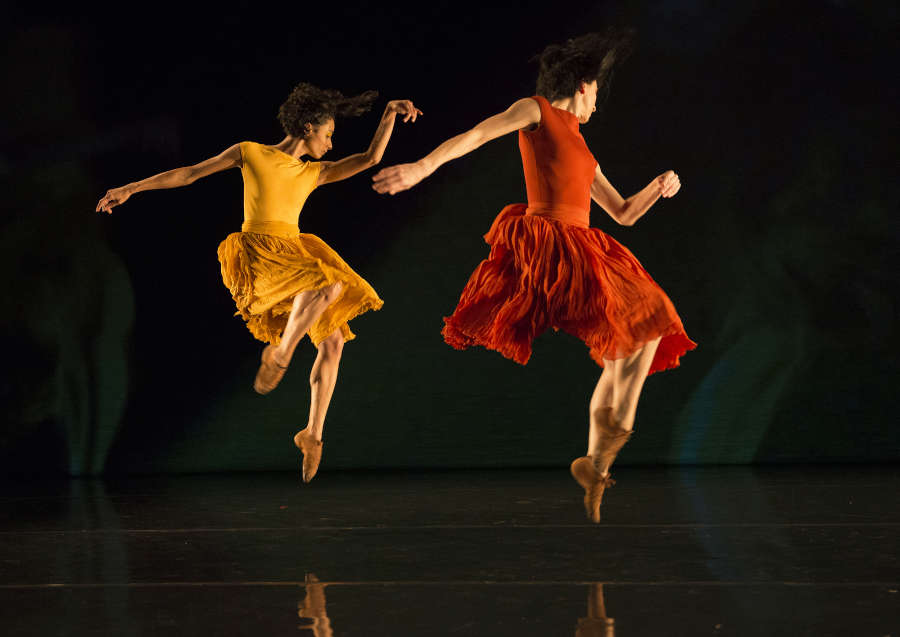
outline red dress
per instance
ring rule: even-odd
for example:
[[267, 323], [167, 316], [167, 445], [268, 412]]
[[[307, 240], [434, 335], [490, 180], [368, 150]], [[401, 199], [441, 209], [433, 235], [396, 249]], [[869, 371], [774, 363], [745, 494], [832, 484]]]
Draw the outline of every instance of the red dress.
[[484, 238], [491, 247], [490, 254], [473, 272], [452, 315], [445, 318], [444, 341], [458, 349], [480, 344], [524, 365], [530, 359], [532, 340], [550, 327], [568, 332], [584, 341], [596, 363], [628, 356], [653, 339], [662, 337], [649, 373], [676, 367], [682, 354], [697, 346], [689, 339], [671, 301], [629, 251], [601, 230], [589, 227], [590, 188], [597, 163], [580, 134], [576, 117], [568, 111], [555, 108], [543, 97], [535, 96], [541, 112], [541, 122], [535, 130], [519, 130], [519, 140], [529, 204], [512, 204], [503, 209]]

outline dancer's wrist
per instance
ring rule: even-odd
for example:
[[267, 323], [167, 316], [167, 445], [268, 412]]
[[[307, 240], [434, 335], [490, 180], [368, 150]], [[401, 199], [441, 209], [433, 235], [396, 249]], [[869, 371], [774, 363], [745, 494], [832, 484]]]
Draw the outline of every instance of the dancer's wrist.
[[437, 167], [432, 160], [428, 160], [430, 159], [426, 157], [415, 162], [415, 166], [422, 171], [422, 176], [423, 178], [431, 175]]

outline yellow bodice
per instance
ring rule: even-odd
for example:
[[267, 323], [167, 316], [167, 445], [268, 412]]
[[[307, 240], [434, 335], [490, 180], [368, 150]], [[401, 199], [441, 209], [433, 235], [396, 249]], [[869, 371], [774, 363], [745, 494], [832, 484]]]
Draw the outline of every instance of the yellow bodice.
[[318, 162], [301, 161], [275, 148], [253, 142], [240, 142], [242, 157], [242, 174], [244, 185], [244, 221], [241, 231], [286, 236], [297, 236], [299, 232], [298, 225], [299, 214], [309, 194], [315, 189], [322, 164]]

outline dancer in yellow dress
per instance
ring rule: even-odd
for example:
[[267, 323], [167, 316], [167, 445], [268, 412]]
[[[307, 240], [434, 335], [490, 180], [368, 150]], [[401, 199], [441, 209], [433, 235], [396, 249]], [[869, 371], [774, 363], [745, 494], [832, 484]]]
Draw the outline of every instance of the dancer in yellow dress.
[[299, 341], [307, 333], [318, 351], [310, 376], [311, 396], [308, 426], [294, 435], [294, 443], [303, 454], [302, 476], [306, 483], [314, 477], [321, 457], [324, 420], [334, 389], [344, 342], [355, 338], [347, 322], [365, 311], [379, 309], [384, 304], [372, 287], [354, 271], [325, 242], [313, 235], [299, 232], [298, 217], [307, 197], [318, 186], [343, 180], [379, 163], [392, 133], [396, 114], [404, 115], [403, 122], [414, 121], [422, 113], [408, 100], [389, 101], [368, 150], [331, 162], [300, 160], [305, 154], [318, 161], [331, 147], [336, 117], [362, 115], [378, 96], [373, 90], [351, 98], [337, 92], [302, 83], [295, 87], [278, 111], [286, 137], [272, 146], [247, 141], [235, 144], [216, 156], [192, 166], [178, 168], [108, 191], [95, 208], [108, 213], [138, 191], [184, 187], [201, 178], [234, 167], [241, 168], [244, 185], [244, 221], [240, 232], [229, 235], [217, 248], [223, 279], [252, 335], [266, 344], [253, 388], [263, 395], [274, 389], [284, 375]]

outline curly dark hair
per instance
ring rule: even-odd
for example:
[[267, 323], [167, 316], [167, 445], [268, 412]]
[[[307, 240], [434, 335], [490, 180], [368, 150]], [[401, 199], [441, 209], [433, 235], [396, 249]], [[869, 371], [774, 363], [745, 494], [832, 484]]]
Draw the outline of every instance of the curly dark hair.
[[370, 90], [353, 97], [345, 97], [341, 92], [331, 89], [322, 89], [306, 82], [296, 85], [279, 109], [278, 118], [285, 133], [295, 137], [303, 137], [305, 123], [318, 125], [336, 117], [344, 117], [357, 116], [368, 111], [378, 96], [377, 91]]
[[553, 44], [548, 46], [534, 58], [539, 65], [536, 93], [552, 100], [572, 96], [578, 89], [581, 82], [589, 83], [595, 79], [598, 84], [598, 93], [597, 104], [598, 110], [607, 96], [614, 67], [628, 57], [633, 49], [634, 29], [610, 28], [603, 32], [590, 33], [570, 39], [562, 44]]

